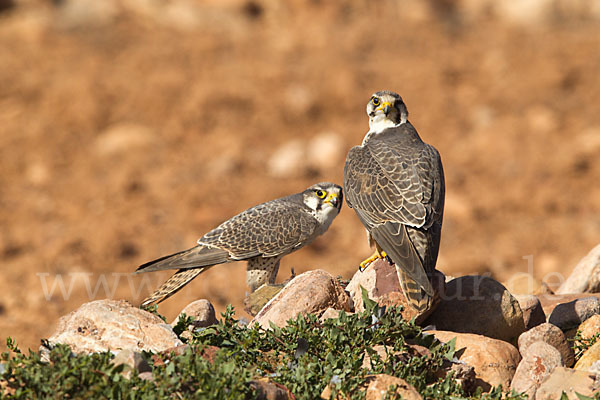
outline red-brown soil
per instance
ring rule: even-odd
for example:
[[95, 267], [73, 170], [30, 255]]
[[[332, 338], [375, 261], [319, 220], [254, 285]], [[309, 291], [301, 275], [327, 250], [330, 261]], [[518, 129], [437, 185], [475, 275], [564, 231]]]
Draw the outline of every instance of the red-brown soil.
[[[0, 339], [11, 335], [23, 347], [37, 348], [40, 338], [49, 337], [58, 318], [90, 300], [85, 281], [92, 291], [106, 278], [108, 293], [102, 285], [94, 298], [123, 298], [136, 303], [169, 276], [169, 272], [128, 276], [142, 262], [193, 246], [200, 236], [227, 218], [258, 203], [301, 190], [318, 181], [342, 182], [344, 158], [348, 150], [361, 141], [368, 128], [365, 105], [372, 93], [383, 88], [400, 92], [423, 139], [441, 151], [446, 174], [447, 196], [439, 269], [450, 275], [489, 273], [500, 281], [528, 268], [527, 256], [533, 256], [534, 276], [556, 283], [551, 273], [568, 274], [579, 259], [599, 242], [600, 234], [600, 28], [596, 22], [569, 22], [517, 27], [492, 18], [461, 21], [439, 12], [413, 19], [387, 1], [350, 6], [337, 2], [246, 3], [231, 0], [224, 3], [199, 2], [208, 14], [195, 25], [182, 29], [126, 12], [101, 23], [68, 24], [44, 1], [37, 11], [17, 8], [0, 13], [0, 267]], [[345, 207], [327, 234], [310, 246], [284, 259], [278, 280], [288, 279], [292, 267], [297, 274], [318, 267], [349, 279], [369, 252], [363, 228], [352, 210]], [[220, 312], [230, 302], [242, 317], [245, 265], [238, 263], [212, 269], [159, 307], [170, 320], [192, 299], [208, 298]], [[287, 142], [311, 143], [314, 138], [329, 131], [341, 141], [334, 151], [312, 154], [313, 166], [275, 176], [268, 161]], [[65, 300], [58, 285], [53, 295], [45, 296], [43, 282], [51, 287], [59, 276], [71, 293]]]

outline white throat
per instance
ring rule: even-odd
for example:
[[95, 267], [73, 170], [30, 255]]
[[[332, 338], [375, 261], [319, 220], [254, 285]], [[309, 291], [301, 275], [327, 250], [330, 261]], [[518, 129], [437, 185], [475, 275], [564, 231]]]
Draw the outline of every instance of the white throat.
[[391, 120], [381, 115], [377, 115], [373, 118], [369, 119], [369, 124], [370, 130], [365, 136], [363, 140], [362, 145], [364, 145], [367, 140], [372, 136], [380, 133], [389, 128], [397, 127], [407, 122], [406, 118], [401, 119], [400, 123], [395, 123]]
[[339, 212], [337, 208], [332, 206], [330, 203], [325, 203], [321, 204], [321, 208], [317, 210], [320, 200], [315, 197], [311, 196], [304, 199], [305, 203], [310, 209], [311, 214], [315, 217], [319, 223], [320, 227], [321, 233], [325, 232], [329, 227]]
[[318, 220], [320, 224], [320, 228], [321, 232], [325, 232], [330, 226], [333, 221], [338, 214], [338, 209], [328, 204], [323, 204], [321, 210], [313, 212], [314, 217]]

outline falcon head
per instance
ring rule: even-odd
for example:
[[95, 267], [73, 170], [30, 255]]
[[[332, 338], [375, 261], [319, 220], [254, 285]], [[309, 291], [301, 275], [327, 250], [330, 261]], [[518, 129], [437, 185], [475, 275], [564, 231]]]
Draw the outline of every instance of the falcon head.
[[407, 121], [408, 113], [406, 106], [399, 95], [390, 91], [380, 91], [373, 94], [367, 105], [366, 111], [369, 116], [369, 124], [371, 132], [379, 133], [388, 128], [397, 126]]
[[338, 214], [340, 212], [343, 201], [343, 196], [342, 187], [336, 184], [328, 182], [323, 182], [311, 186], [302, 193], [304, 203], [311, 211], [311, 212], [320, 223], [325, 225], [326, 230], [333, 220]]

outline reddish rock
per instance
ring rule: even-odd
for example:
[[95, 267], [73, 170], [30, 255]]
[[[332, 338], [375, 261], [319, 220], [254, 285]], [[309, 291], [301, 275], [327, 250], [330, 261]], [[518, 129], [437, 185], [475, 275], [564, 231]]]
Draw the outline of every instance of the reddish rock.
[[[346, 288], [353, 302], [354, 306], [355, 312], [360, 312], [364, 311], [361, 286], [367, 290], [369, 298], [375, 301], [382, 306], [403, 306], [402, 315], [404, 319], [409, 320], [414, 318], [417, 323], [421, 323], [435, 308], [436, 304], [430, 309], [420, 313], [415, 310], [405, 296], [400, 286], [395, 265], [390, 265], [385, 259], [379, 259], [372, 263], [363, 271], [357, 271]], [[444, 276], [441, 272], [436, 270], [432, 280], [432, 285], [441, 298], [444, 292], [445, 282]]]
[[554, 325], [549, 323], [543, 323], [522, 334], [518, 340], [519, 350], [522, 355], [524, 355], [530, 345], [539, 341], [544, 342], [552, 346], [558, 350], [560, 354], [565, 366], [570, 367], [574, 364], [574, 352], [561, 329]]
[[254, 391], [252, 398], [258, 400], [286, 400], [295, 398], [291, 392], [284, 386], [280, 384], [270, 381], [266, 378], [262, 378], [260, 379], [252, 380], [249, 384]]
[[537, 341], [529, 345], [522, 354], [523, 358], [519, 364], [516, 371], [511, 384], [511, 389], [519, 393], [525, 393], [529, 395], [529, 398], [533, 398], [537, 389], [545, 378], [553, 372], [555, 368], [564, 366], [561, 355], [555, 347], [545, 342]]
[[294, 319], [299, 314], [306, 314], [310, 313], [319, 314], [330, 308], [349, 311], [350, 307], [349, 297], [333, 276], [324, 270], [314, 270], [299, 275], [289, 282], [255, 317], [250, 324], [258, 323], [262, 327], [266, 329], [273, 323], [278, 326], [286, 326], [288, 319]]

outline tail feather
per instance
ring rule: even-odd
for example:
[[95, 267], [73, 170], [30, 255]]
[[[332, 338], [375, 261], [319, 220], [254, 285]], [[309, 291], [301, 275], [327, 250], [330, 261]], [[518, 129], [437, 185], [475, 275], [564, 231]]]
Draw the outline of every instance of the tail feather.
[[203, 245], [199, 245], [190, 249], [166, 256], [160, 258], [146, 263], [137, 268], [136, 273], [149, 272], [172, 269], [177, 269], [181, 270], [208, 266], [235, 261], [227, 251], [219, 248]]
[[433, 308], [434, 303], [438, 300], [435, 291], [433, 296], [426, 293], [426, 291], [400, 267], [396, 265], [396, 269], [401, 287], [407, 299], [413, 308], [419, 313], [423, 313]]
[[203, 267], [191, 269], [180, 269], [165, 282], [154, 292], [141, 303], [140, 307], [144, 308], [161, 302], [174, 294], [201, 273], [212, 267], [211, 265], [206, 267]]

